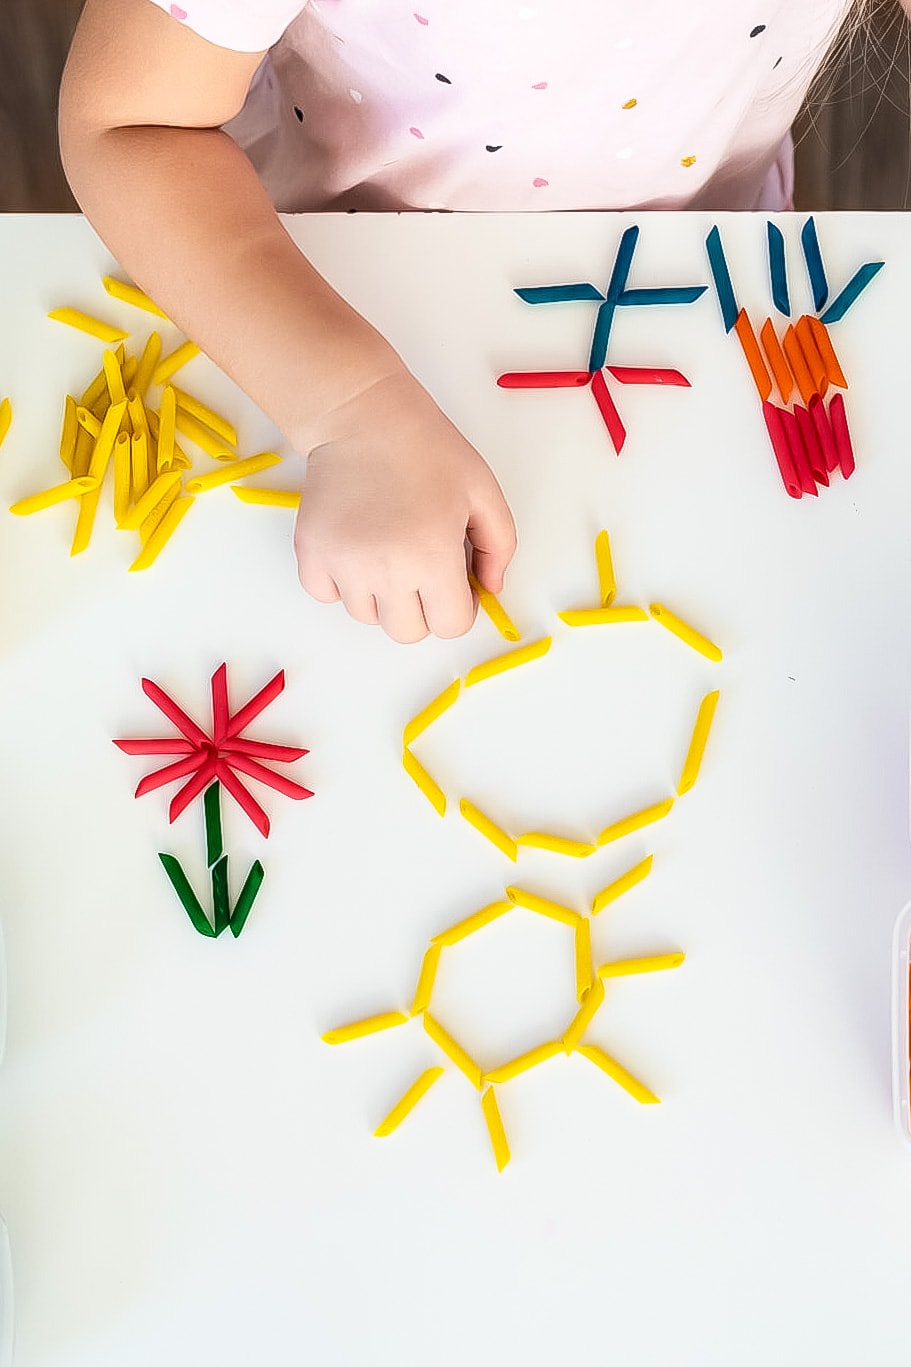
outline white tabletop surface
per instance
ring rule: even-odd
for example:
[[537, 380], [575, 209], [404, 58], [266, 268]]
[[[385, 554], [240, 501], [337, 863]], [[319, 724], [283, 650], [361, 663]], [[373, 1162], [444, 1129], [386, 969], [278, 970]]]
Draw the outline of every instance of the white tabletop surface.
[[[586, 367], [594, 313], [587, 303], [533, 308], [515, 298], [513, 286], [607, 280], [623, 218], [585, 215], [299, 218], [288, 226], [318, 268], [381, 328], [497, 472], [515, 512], [521, 544], [503, 599], [527, 640], [553, 631], [550, 657], [474, 690], [414, 747], [453, 800], [465, 793], [509, 827], [586, 835], [672, 792], [700, 696], [719, 686], [720, 705], [699, 783], [664, 822], [578, 862], [526, 850], [514, 867], [451, 810], [441, 822], [400, 768], [401, 727], [436, 691], [503, 646], [485, 619], [464, 639], [403, 648], [302, 595], [293, 568], [290, 512], [242, 506], [226, 489], [201, 496], [156, 567], [128, 576], [133, 549], [105, 511], [86, 555], [69, 560], [72, 508], [0, 522], [0, 903], [9, 979], [7, 1052], [0, 1074], [0, 1208], [8, 1228], [15, 1286], [16, 1367], [466, 1366], [608, 1360], [626, 1367], [840, 1367], [907, 1362], [911, 1239], [911, 1155], [894, 1130], [890, 1097], [890, 938], [911, 883], [908, 830], [908, 699], [911, 680], [911, 471], [907, 435], [911, 255], [903, 216], [822, 216], [819, 237], [835, 286], [869, 258], [887, 265], [833, 334], [846, 375], [857, 475], [799, 503], [781, 489], [750, 377], [711, 292], [691, 307], [626, 309], [616, 322], [609, 362], [680, 367], [693, 389], [616, 391], [630, 437], [617, 459], [588, 392], [507, 393], [494, 384], [500, 370]], [[319, 1036], [333, 1025], [409, 1004], [427, 938], [518, 884], [584, 911], [597, 889], [652, 851], [653, 875], [594, 922], [595, 960], [684, 949], [681, 969], [612, 984], [590, 1035], [663, 1098], [641, 1107], [581, 1057], [559, 1057], [498, 1091], [514, 1159], [498, 1176], [475, 1091], [452, 1067], [393, 1137], [375, 1141], [371, 1130], [420, 1070], [441, 1060], [419, 1023], [332, 1049]], [[168, 828], [165, 793], [130, 796], [147, 765], [114, 749], [111, 737], [167, 733], [138, 681], [147, 674], [205, 720], [208, 676], [225, 659], [239, 701], [284, 665], [289, 686], [252, 733], [311, 749], [293, 770], [317, 795], [301, 805], [269, 795], [270, 841], [232, 810], [225, 833], [238, 865], [262, 856], [267, 878], [241, 939], [204, 940], [191, 930], [156, 860], [170, 849], [202, 878], [199, 806]], [[15, 421], [0, 453], [2, 505], [61, 478], [56, 452], [63, 392], [83, 389], [99, 365], [101, 345], [44, 317], [63, 303], [126, 322], [143, 339], [152, 321], [105, 297], [99, 279], [114, 263], [80, 218], [0, 219], [0, 393], [12, 397]], [[574, 1006], [570, 932], [518, 912], [442, 959], [434, 1009], [486, 1068], [561, 1032]], [[725, 647], [721, 666], [700, 659], [654, 625], [571, 632], [553, 614], [597, 601], [592, 540], [608, 528], [623, 602], [665, 601]], [[645, 217], [630, 285], [706, 283], [706, 216]], [[302, 467], [264, 417], [202, 356], [180, 382], [236, 419], [245, 453], [279, 442], [290, 463], [264, 484], [300, 481]], [[737, 293], [758, 323], [769, 312], [764, 219], [721, 216]], [[795, 217], [783, 217], [798, 311], [809, 307]]]

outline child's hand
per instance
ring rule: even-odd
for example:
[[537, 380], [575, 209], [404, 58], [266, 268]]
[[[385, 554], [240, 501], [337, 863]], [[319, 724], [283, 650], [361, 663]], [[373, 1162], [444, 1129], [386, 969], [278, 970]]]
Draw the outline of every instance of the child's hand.
[[496, 479], [478, 452], [465, 440], [416, 380], [405, 370], [385, 376], [330, 416], [310, 457], [294, 536], [301, 583], [312, 596], [323, 602], [343, 601], [349, 613], [359, 621], [380, 625], [396, 642], [414, 642], [431, 633], [443, 638], [461, 635], [471, 627], [477, 607], [466, 577], [469, 566], [486, 589], [498, 593], [516, 545], [514, 523]]

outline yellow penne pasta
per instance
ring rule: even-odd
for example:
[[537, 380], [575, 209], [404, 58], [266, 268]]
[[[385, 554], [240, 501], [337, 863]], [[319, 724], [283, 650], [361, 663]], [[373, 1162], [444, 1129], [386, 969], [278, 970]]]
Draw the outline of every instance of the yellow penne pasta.
[[410, 1017], [400, 1012], [387, 1012], [332, 1029], [321, 1036], [322, 1040], [329, 1044], [338, 1044], [373, 1034], [407, 1023]]
[[18, 516], [27, 516], [35, 513], [73, 498], [79, 498], [98, 489], [98, 480], [87, 476], [72, 479], [18, 501], [11, 506], [9, 511]]
[[375, 1137], [385, 1137], [394, 1132], [436, 1081], [444, 1074], [445, 1069], [439, 1065], [425, 1070], [392, 1108], [374, 1132]]
[[579, 1008], [563, 1037], [562, 1043], [564, 1051], [568, 1053], [575, 1049], [604, 1000], [605, 992], [603, 984], [599, 978], [595, 977], [590, 986], [582, 996]]
[[508, 886], [505, 891], [507, 896], [512, 903], [554, 920], [575, 928], [582, 919], [579, 914], [564, 906], [515, 886]]
[[77, 424], [84, 428], [90, 435], [96, 438], [100, 432], [101, 428], [101, 420], [95, 416], [94, 412], [83, 405], [79, 405], [76, 409]]
[[510, 1149], [493, 1087], [489, 1085], [484, 1091], [481, 1098], [482, 1110], [487, 1126], [498, 1171], [502, 1171], [510, 1160]]
[[442, 790], [407, 747], [403, 750], [403, 766], [405, 770], [441, 817], [445, 815], [446, 807], [446, 797]]
[[181, 477], [179, 471], [168, 471], [156, 477], [145, 492], [130, 509], [120, 524], [121, 528], [131, 530], [137, 529], [169, 491], [180, 484]]
[[92, 452], [88, 473], [102, 483], [113, 451], [114, 443], [119, 432], [121, 420], [126, 409], [125, 400], [109, 407], [103, 421]]
[[173, 468], [176, 415], [176, 397], [172, 386], [164, 386], [158, 415], [157, 448], [157, 468], [159, 474]]
[[236, 459], [236, 452], [229, 449], [224, 441], [213, 433], [195, 418], [182, 410], [178, 410], [176, 416], [176, 428], [186, 436], [198, 447], [213, 458], [221, 461], [232, 462]]
[[106, 291], [113, 297], [162, 318], [167, 318], [166, 314], [158, 307], [146, 293], [136, 286], [109, 276], [104, 276], [102, 282]]
[[[65, 403], [59, 451], [61, 462], [68, 471], [72, 474], [75, 456], [78, 423], [76, 400], [68, 393], [65, 397]], [[2, 405], [0, 405], [0, 442], [3, 436], [2, 423]]]
[[636, 958], [611, 962], [598, 967], [597, 974], [600, 979], [670, 970], [678, 967], [685, 961], [685, 953], [676, 952], [663, 955]]
[[181, 368], [200, 353], [200, 348], [190, 341], [186, 341], [172, 352], [158, 362], [152, 374], [152, 381], [157, 385], [165, 385], [170, 378]]
[[515, 642], [520, 641], [520, 634], [494, 594], [485, 588], [473, 573], [469, 573], [468, 581], [478, 598], [479, 605], [500, 634], [508, 641]]
[[131, 491], [133, 500], [138, 501], [145, 493], [149, 486], [148, 469], [148, 439], [147, 428], [134, 431], [131, 441]]
[[175, 387], [175, 393], [177, 408], [195, 418], [229, 445], [237, 447], [237, 435], [235, 427], [225, 418], [210, 408], [199, 399]]
[[696, 651], [713, 662], [720, 662], [723, 657], [721, 649], [707, 638], [677, 616], [662, 604], [652, 603], [649, 610], [652, 618]]
[[106, 349], [103, 356], [103, 367], [109, 396], [112, 404], [124, 401], [126, 396], [121, 369], [114, 352]]
[[128, 392], [130, 388], [138, 367], [138, 357], [131, 355], [125, 357], [121, 365], [124, 387]]
[[523, 647], [490, 660], [471, 669], [465, 677], [464, 684], [466, 688], [477, 684], [498, 674], [505, 672], [542, 656], [550, 649], [552, 638], [548, 636]]
[[597, 847], [593, 844], [539, 832], [529, 832], [516, 837], [516, 842], [519, 846], [537, 848], [576, 858], [584, 858], [594, 853]]
[[454, 944], [479, 930], [512, 909], [514, 904], [510, 901], [499, 901], [489, 905], [438, 934], [432, 937], [432, 942], [445, 946]]
[[466, 798], [461, 798], [460, 803], [460, 812], [463, 817], [493, 844], [515, 863], [517, 857], [517, 846], [515, 841], [495, 823]]
[[105, 374], [102, 368], [96, 375], [78, 401], [80, 405], [91, 410], [101, 397], [107, 393], [107, 384]]
[[421, 1013], [429, 1005], [441, 952], [443, 946], [438, 943], [432, 943], [424, 955], [410, 1015], [414, 1016]]
[[100, 498], [101, 490], [100, 484], [96, 484], [96, 488], [83, 495], [79, 502], [79, 510], [70, 553], [71, 557], [75, 556], [86, 550], [89, 545]]
[[577, 1001], [581, 1003], [591, 986], [595, 976], [593, 970], [590, 921], [581, 917], [576, 924], [575, 933], [575, 968]]
[[238, 499], [245, 503], [267, 506], [272, 506], [295, 510], [300, 506], [300, 491], [290, 490], [281, 490], [249, 486], [232, 485], [232, 491]]
[[604, 606], [599, 608], [562, 611], [557, 614], [562, 621], [572, 627], [581, 627], [599, 625], [648, 621], [648, 614], [645, 610], [635, 606]]
[[188, 511], [194, 501], [193, 497], [181, 497], [176, 499], [168, 510], [155, 530], [149, 536], [140, 553], [129, 567], [130, 573], [147, 569], [156, 559]]
[[131, 385], [127, 395], [128, 410], [133, 434], [148, 431], [148, 422], [144, 403], [135, 390]]
[[616, 585], [609, 536], [606, 530], [602, 530], [595, 539], [595, 554], [599, 585], [600, 601], [603, 608], [610, 605], [616, 593]]
[[587, 1058], [622, 1087], [641, 1104], [660, 1104], [660, 1099], [601, 1049], [595, 1046], [580, 1045], [576, 1045], [576, 1052]]
[[9, 398], [5, 397], [0, 403], [0, 443], [2, 443], [10, 428], [12, 420], [12, 406]]
[[131, 494], [132, 465], [131, 458], [131, 439], [127, 433], [119, 432], [115, 440], [114, 447], [114, 520], [119, 523], [129, 510]]
[[144, 547], [152, 535], [160, 525], [166, 515], [181, 494], [181, 486], [178, 482], [165, 492], [160, 500], [144, 520], [140, 523], [139, 530], [140, 543]]
[[275, 452], [264, 452], [242, 460], [235, 461], [230, 465], [194, 478], [187, 483], [188, 492], [201, 493], [217, 487], [229, 484], [233, 481], [259, 472], [281, 462], [281, 457]]
[[598, 915], [604, 908], [647, 877], [651, 871], [653, 863], [653, 855], [649, 855], [611, 883], [597, 893], [592, 904], [592, 916]]
[[460, 680], [456, 679], [405, 725], [403, 736], [403, 744], [407, 747], [430, 725], [455, 702], [459, 695], [461, 685]]
[[720, 692], [716, 690], [705, 695], [700, 704], [690, 743], [677, 789], [678, 795], [684, 794], [693, 787], [697, 779]]
[[605, 828], [598, 837], [597, 844], [602, 846], [663, 818], [668, 815], [674, 804], [674, 799], [670, 798], [643, 809]]
[[126, 338], [129, 334], [125, 331], [82, 312], [71, 308], [61, 308], [48, 313], [48, 318], [62, 323], [93, 336], [108, 344], [112, 344]]
[[144, 398], [158, 364], [161, 350], [161, 338], [157, 332], [153, 331], [149, 336], [140, 357], [136, 371], [131, 382], [131, 387], [140, 399]]
[[487, 1073], [482, 1081], [490, 1083], [503, 1083], [509, 1081], [532, 1068], [563, 1052], [563, 1041], [552, 1041], [536, 1047]]
[[76, 441], [73, 462], [72, 473], [75, 478], [87, 474], [95, 444], [95, 439], [85, 427], [77, 423]]
[[425, 1010], [423, 1014], [424, 1027], [427, 1034], [473, 1084], [479, 1092], [482, 1086], [482, 1076], [481, 1069], [460, 1045], [445, 1030], [429, 1011]]

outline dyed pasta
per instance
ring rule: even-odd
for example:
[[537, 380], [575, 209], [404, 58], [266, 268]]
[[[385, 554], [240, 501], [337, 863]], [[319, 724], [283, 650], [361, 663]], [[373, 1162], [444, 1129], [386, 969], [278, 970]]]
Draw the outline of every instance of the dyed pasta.
[[[798, 421], [794, 414], [787, 409], [767, 411], [764, 405], [764, 415], [785, 487], [794, 498], [798, 496], [788, 485], [794, 483], [802, 494], [817, 495], [818, 491], [812, 472]], [[783, 449], [779, 452], [776, 442], [783, 443]]]
[[808, 315], [803, 315], [795, 325], [795, 334], [810, 373], [814, 389], [820, 396], [824, 396], [828, 387], [828, 378], [825, 364], [817, 346], [814, 332]]
[[489, 1085], [484, 1091], [481, 1098], [482, 1109], [488, 1130], [498, 1171], [502, 1171], [510, 1160], [510, 1149], [493, 1087]]
[[18, 516], [28, 516], [74, 498], [79, 498], [98, 489], [98, 482], [95, 478], [84, 476], [72, 479], [18, 501], [11, 506], [9, 511]]
[[[627, 435], [626, 430], [606, 383], [602, 370], [598, 369], [593, 376], [591, 389], [617, 455], [621, 453]], [[602, 310], [608, 309], [612, 312], [614, 304], [602, 305]], [[599, 311], [599, 322], [603, 312]]]
[[[62, 425], [59, 452], [61, 461], [65, 468], [72, 473], [74, 464], [78, 423], [76, 400], [68, 393], [65, 397], [64, 417]], [[0, 442], [3, 436], [2, 421], [2, 405], [0, 405]]]
[[829, 416], [838, 453], [840, 467], [844, 478], [848, 479], [855, 470], [855, 459], [843, 399], [840, 394], [835, 394], [830, 401]]
[[510, 901], [498, 901], [489, 905], [436, 935], [432, 937], [432, 942], [446, 947], [466, 938], [511, 910], [514, 904]]
[[812, 291], [815, 308], [818, 314], [824, 306], [828, 297], [828, 285], [814, 218], [810, 216], [805, 223], [801, 231], [801, 241]]
[[114, 443], [114, 520], [119, 523], [129, 510], [131, 495], [132, 469], [131, 456], [131, 440], [127, 432], [119, 432]]
[[169, 385], [164, 388], [160, 404], [157, 436], [157, 469], [159, 474], [172, 469], [174, 462], [174, 447], [176, 431], [176, 399], [174, 389]]
[[130, 509], [120, 526], [124, 529], [131, 530], [137, 529], [169, 491], [180, 484], [181, 477], [179, 471], [168, 471], [156, 477], [145, 492]]
[[281, 462], [281, 457], [274, 452], [264, 452], [242, 460], [233, 462], [228, 466], [191, 479], [187, 484], [187, 491], [194, 494], [204, 492], [216, 487], [229, 484], [234, 480], [262, 471]]
[[433, 942], [424, 955], [414, 998], [410, 1012], [411, 1016], [418, 1015], [426, 1009], [430, 1002], [437, 969], [442, 949], [442, 944]]
[[480, 1092], [482, 1085], [482, 1074], [480, 1068], [429, 1012], [425, 1010], [423, 1014], [424, 1029], [428, 1035]]
[[578, 1044], [575, 1051], [587, 1058], [619, 1085], [641, 1104], [659, 1104], [661, 1100], [611, 1057], [598, 1047]]
[[809, 404], [809, 412], [818, 437], [823, 454], [823, 458], [827, 472], [832, 472], [838, 465], [838, 455], [834, 438], [822, 399], [818, 395], [814, 395]]
[[783, 347], [789, 365], [794, 375], [802, 402], [806, 405], [815, 392], [815, 388], [812, 376], [794, 327], [790, 325], [785, 332], [783, 340]]
[[575, 928], [575, 967], [577, 1000], [581, 1003], [592, 984], [594, 976], [592, 960], [591, 929], [590, 922], [584, 918], [579, 918]]
[[237, 435], [235, 427], [225, 418], [210, 408], [200, 400], [182, 390], [174, 388], [177, 408], [195, 418], [231, 446], [237, 446]]
[[717, 224], [711, 228], [706, 240], [706, 249], [726, 332], [730, 332], [734, 326], [738, 315], [738, 308]]
[[248, 504], [279, 507], [295, 510], [300, 506], [300, 492], [293, 490], [281, 490], [246, 486], [232, 485], [232, 491], [239, 500]]
[[771, 369], [783, 403], [787, 404], [794, 389], [794, 380], [771, 319], [767, 319], [760, 330], [760, 339]]
[[547, 653], [551, 647], [552, 638], [548, 636], [540, 639], [516, 650], [494, 658], [471, 669], [465, 677], [464, 682], [466, 688], [538, 658]]
[[48, 318], [62, 323], [93, 336], [109, 345], [124, 340], [129, 334], [121, 329], [106, 323], [92, 316], [71, 308], [61, 308], [48, 313]]
[[111, 404], [118, 404], [124, 401], [126, 397], [121, 367], [114, 352], [106, 349], [103, 356], [103, 368]]
[[153, 331], [149, 336], [139, 360], [137, 368], [131, 382], [131, 387], [139, 399], [144, 399], [147, 390], [159, 363], [161, 348], [161, 339], [159, 334]]
[[721, 662], [723, 656], [720, 648], [661, 604], [653, 603], [649, 609], [651, 617], [704, 657], [714, 662]]
[[835, 299], [821, 316], [820, 322], [825, 325], [839, 321], [882, 267], [884, 263], [880, 261], [867, 263], [858, 269]]
[[651, 872], [654, 855], [650, 855], [632, 867], [625, 873], [597, 893], [592, 904], [592, 916], [598, 915], [602, 911], [610, 904], [646, 878]]
[[456, 679], [405, 725], [403, 736], [403, 743], [407, 747], [426, 729], [455, 702], [459, 695], [461, 685], [460, 680]]
[[508, 886], [505, 893], [512, 903], [576, 929], [582, 919], [579, 914], [568, 908], [520, 888], [513, 886]]
[[173, 503], [156, 529], [148, 538], [139, 555], [128, 568], [132, 572], [144, 570], [153, 563], [188, 511], [194, 501], [192, 497], [180, 497]]
[[564, 1051], [569, 1053], [577, 1046], [604, 1000], [605, 990], [600, 978], [596, 976], [582, 996], [579, 1008], [563, 1037], [562, 1043]]
[[497, 386], [507, 389], [539, 389], [575, 387], [585, 387], [592, 379], [589, 371], [532, 371], [530, 372], [508, 372], [497, 376]]
[[109, 276], [104, 276], [102, 282], [106, 291], [113, 297], [130, 304], [144, 311], [166, 319], [167, 315], [157, 306], [147, 294], [138, 287]]
[[152, 376], [152, 381], [157, 385], [165, 385], [170, 378], [181, 368], [200, 353], [200, 347], [188, 340], [156, 364]]
[[643, 809], [605, 828], [598, 837], [597, 844], [602, 846], [655, 822], [662, 819], [669, 814], [674, 804], [674, 799], [670, 798]]
[[598, 967], [597, 974], [599, 979], [663, 971], [677, 968], [684, 962], [685, 954], [681, 952], [676, 952], [657, 956], [641, 957], [607, 963]]
[[808, 315], [808, 324], [823, 363], [827, 378], [830, 384], [847, 390], [848, 385], [835, 352], [826, 326], [816, 317]]
[[745, 310], [741, 309], [734, 324], [734, 328], [761, 399], [766, 400], [771, 396], [772, 382], [760, 352], [758, 343]]
[[403, 751], [403, 766], [405, 770], [441, 817], [445, 815], [446, 807], [446, 798], [443, 791], [410, 750], [406, 746]]
[[479, 605], [494, 626], [503, 638], [511, 642], [519, 642], [520, 634], [494, 594], [485, 588], [473, 573], [469, 573], [468, 581], [478, 598]]
[[677, 788], [678, 795], [683, 795], [693, 787], [697, 779], [719, 696], [719, 690], [714, 690], [704, 696], [700, 704], [689, 747]]
[[360, 1020], [343, 1026], [337, 1027], [323, 1034], [321, 1038], [325, 1042], [332, 1045], [343, 1043], [407, 1023], [410, 1018], [401, 1012], [388, 1012]]
[[445, 1071], [440, 1065], [425, 1070], [392, 1108], [374, 1132], [374, 1137], [386, 1137], [394, 1132]]
[[599, 585], [599, 593], [601, 606], [605, 608], [610, 606], [616, 593], [616, 583], [609, 537], [607, 530], [601, 530], [598, 534], [595, 541], [595, 554]]
[[563, 1041], [552, 1041], [536, 1047], [491, 1071], [484, 1076], [484, 1081], [490, 1083], [504, 1083], [563, 1052]]
[[605, 606], [600, 608], [592, 609], [566, 610], [557, 614], [560, 619], [570, 627], [577, 627], [647, 621], [649, 616], [643, 609], [633, 606]]
[[594, 853], [597, 847], [593, 844], [539, 832], [529, 832], [517, 837], [516, 844], [523, 847], [538, 848], [570, 857], [584, 858]]
[[515, 862], [517, 858], [517, 846], [515, 841], [472, 803], [463, 797], [460, 801], [460, 812], [464, 819], [476, 829], [510, 859]]

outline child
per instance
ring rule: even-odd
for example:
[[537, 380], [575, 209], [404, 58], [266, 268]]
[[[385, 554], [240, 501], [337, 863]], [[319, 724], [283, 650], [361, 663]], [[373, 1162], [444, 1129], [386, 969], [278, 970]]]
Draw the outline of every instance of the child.
[[497, 482], [482, 458], [445, 417], [382, 337], [327, 285], [289, 239], [275, 212], [332, 209], [564, 210], [569, 209], [788, 209], [792, 184], [790, 124], [852, 4], [850, 0], [664, 0], [532, 0], [193, 0], [87, 0], [64, 72], [60, 101], [60, 145], [65, 171], [81, 207], [126, 270], [271, 417], [308, 463], [295, 537], [301, 582], [321, 602], [342, 600], [350, 614], [404, 642], [459, 635], [471, 626], [476, 606], [466, 576], [466, 550], [479, 581], [497, 593], [515, 548], [514, 525]]

